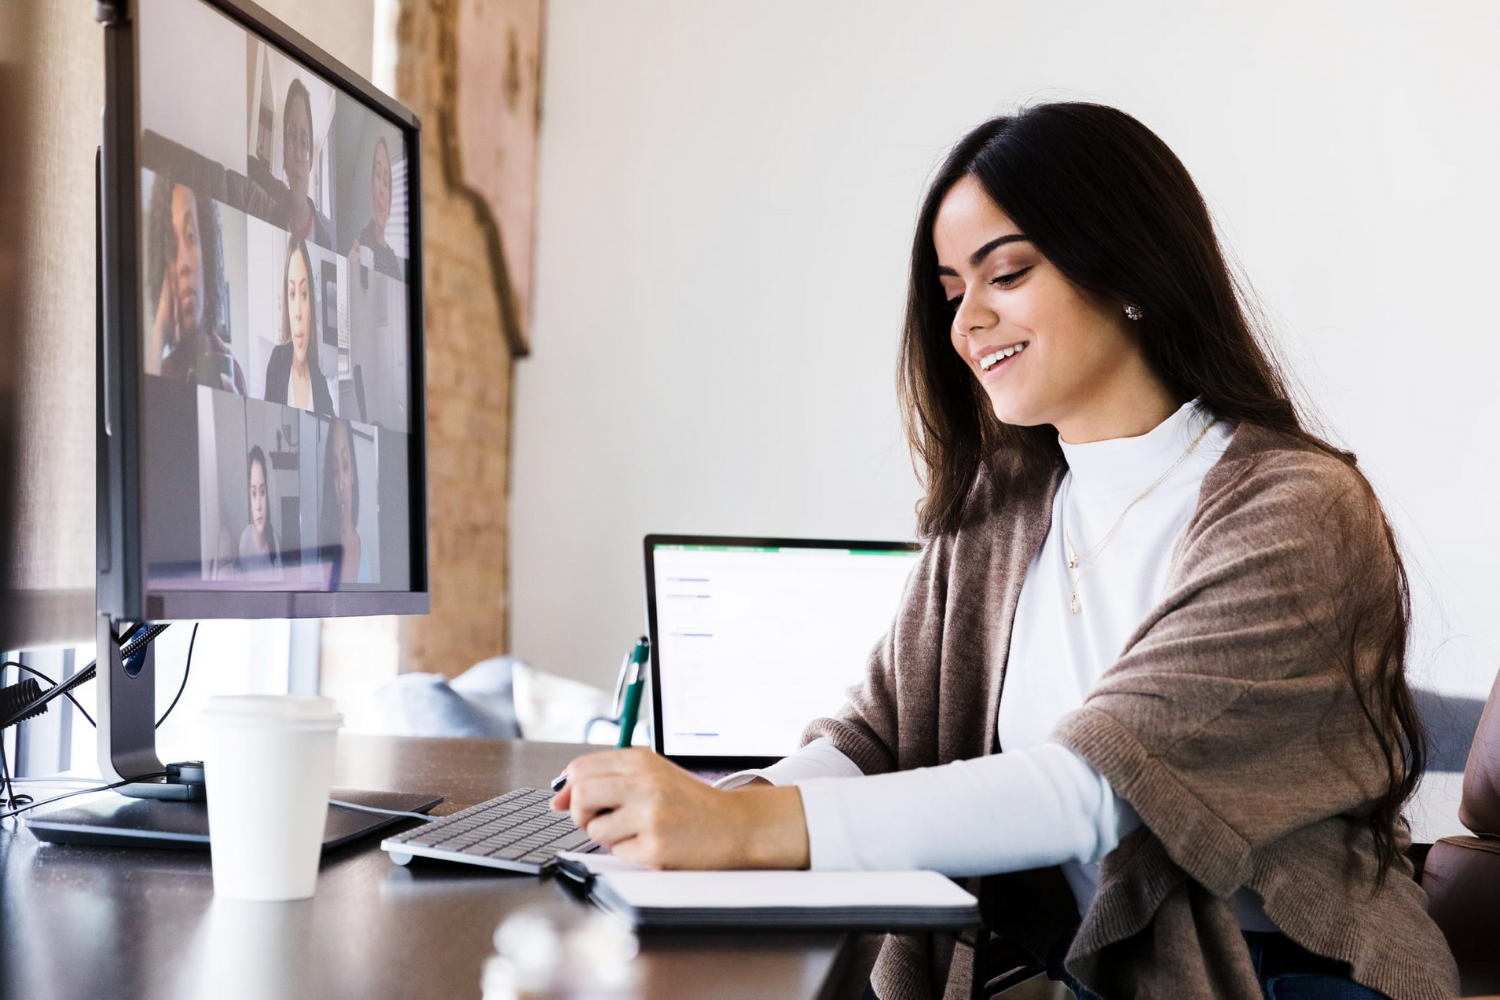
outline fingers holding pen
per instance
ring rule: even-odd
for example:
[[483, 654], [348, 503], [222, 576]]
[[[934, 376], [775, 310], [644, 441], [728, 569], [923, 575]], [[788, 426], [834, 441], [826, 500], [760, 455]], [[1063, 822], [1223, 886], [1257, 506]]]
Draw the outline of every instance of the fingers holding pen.
[[594, 819], [619, 809], [626, 804], [629, 794], [629, 784], [625, 778], [612, 774], [584, 780], [575, 785], [571, 781], [564, 793], [569, 795], [568, 810], [575, 825], [581, 829], [588, 830]]

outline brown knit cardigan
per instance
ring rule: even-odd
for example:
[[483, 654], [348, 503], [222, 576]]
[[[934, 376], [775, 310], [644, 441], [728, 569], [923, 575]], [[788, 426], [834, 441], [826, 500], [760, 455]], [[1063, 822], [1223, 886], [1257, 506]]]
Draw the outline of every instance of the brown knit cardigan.
[[[1353, 654], [1361, 677], [1372, 677], [1377, 626], [1398, 612], [1395, 570], [1373, 494], [1362, 477], [1338, 459], [1279, 433], [1243, 423], [1202, 484], [1198, 505], [1175, 554], [1167, 589], [1078, 710], [1062, 719], [1052, 737], [1090, 762], [1138, 812], [1143, 824], [1102, 861], [1098, 893], [1082, 920], [1058, 868], [987, 877], [979, 887], [990, 929], [1057, 963], [1104, 997], [1261, 997], [1231, 897], [1243, 885], [1260, 894], [1267, 915], [1288, 937], [1317, 954], [1350, 963], [1354, 980], [1400, 1000], [1456, 995], [1456, 967], [1403, 854], [1381, 884], [1366, 811], [1387, 786], [1386, 769], [1342, 665]], [[997, 715], [1014, 615], [1027, 569], [1049, 530], [1053, 496], [1064, 470], [1043, 474], [984, 472], [968, 497], [961, 527], [931, 540], [909, 580], [897, 617], [840, 717], [812, 722], [802, 740], [827, 737], [867, 774], [937, 765], [995, 752]], [[883, 945], [872, 977], [881, 1000], [969, 995], [973, 951], [952, 935], [892, 936]]]

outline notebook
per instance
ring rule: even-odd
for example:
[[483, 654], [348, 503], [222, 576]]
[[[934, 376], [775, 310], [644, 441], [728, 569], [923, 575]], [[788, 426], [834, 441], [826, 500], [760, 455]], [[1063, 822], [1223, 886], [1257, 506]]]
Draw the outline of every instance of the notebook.
[[976, 898], [943, 875], [930, 871], [850, 872], [791, 871], [659, 871], [642, 869], [608, 855], [559, 853], [556, 870], [584, 887], [595, 903], [634, 930], [749, 929], [875, 931], [928, 930], [976, 926], [981, 922]]

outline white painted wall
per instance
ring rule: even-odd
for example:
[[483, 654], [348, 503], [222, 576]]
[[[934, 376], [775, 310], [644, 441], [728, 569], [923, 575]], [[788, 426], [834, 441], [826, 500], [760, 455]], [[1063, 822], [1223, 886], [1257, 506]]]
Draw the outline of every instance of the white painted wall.
[[1500, 448], [1495, 439], [1500, 342], [1496, 288], [1500, 145], [1500, 6], [1484, 2], [1188, 2], [1022, 4], [992, 0], [769, 0], [753, 4], [673, 0], [551, 0], [546, 35], [533, 355], [518, 365], [513, 475], [511, 609], [514, 651], [544, 669], [605, 685], [644, 616], [640, 538], [647, 530], [888, 538], [910, 536], [918, 491], [899, 430], [893, 379], [911, 225], [927, 178], [953, 140], [989, 115], [1038, 99], [1095, 99], [1127, 109], [1164, 137], [1192, 171], [1328, 427], [1360, 454], [1406, 540], [1421, 626], [1414, 672], [1428, 686], [1483, 695], [1500, 660]]

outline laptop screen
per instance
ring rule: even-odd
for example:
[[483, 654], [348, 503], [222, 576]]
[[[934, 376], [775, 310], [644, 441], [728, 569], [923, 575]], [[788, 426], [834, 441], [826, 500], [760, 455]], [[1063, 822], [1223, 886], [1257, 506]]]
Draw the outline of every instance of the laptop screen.
[[848, 689], [863, 680], [871, 651], [892, 625], [907, 576], [921, 553], [916, 545], [895, 543], [720, 539], [649, 536], [646, 541], [650, 627], [653, 647], [657, 749], [669, 756], [699, 758], [780, 758], [798, 749], [801, 731], [812, 719], [836, 713], [846, 701]]

